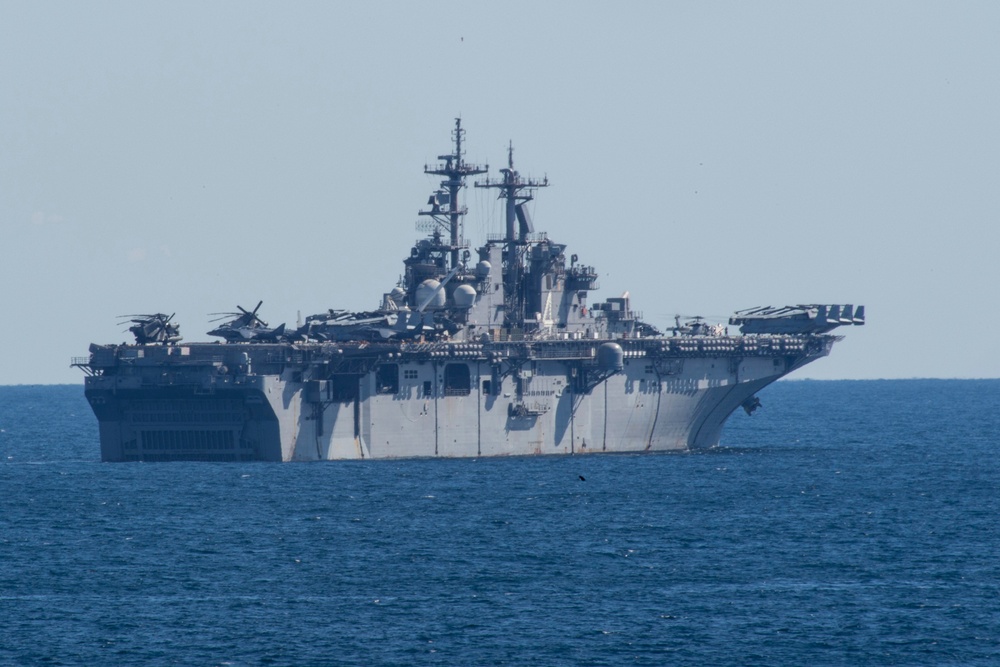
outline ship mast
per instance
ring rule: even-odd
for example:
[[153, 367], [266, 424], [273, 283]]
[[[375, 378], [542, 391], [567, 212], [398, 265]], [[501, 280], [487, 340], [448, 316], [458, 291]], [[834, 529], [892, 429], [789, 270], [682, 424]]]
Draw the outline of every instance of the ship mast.
[[505, 241], [509, 243], [526, 242], [526, 235], [533, 231], [530, 221], [524, 208], [525, 204], [533, 199], [533, 191], [538, 188], [549, 186], [547, 177], [540, 181], [530, 178], [522, 178], [518, 171], [514, 170], [512, 141], [508, 148], [508, 168], [499, 170], [503, 176], [503, 181], [493, 181], [488, 178], [483, 182], [475, 183], [475, 187], [499, 189], [499, 198], [506, 199], [506, 228]]
[[504, 178], [499, 181], [491, 180], [487, 177], [485, 181], [475, 183], [475, 187], [498, 189], [500, 198], [506, 200], [505, 263], [504, 277], [505, 289], [505, 303], [509, 326], [519, 327], [524, 325], [525, 316], [524, 271], [524, 257], [529, 241], [528, 235], [534, 231], [525, 205], [534, 199], [533, 193], [535, 189], [549, 186], [547, 177], [540, 181], [532, 178], [524, 178], [514, 169], [512, 141], [508, 147], [508, 168], [499, 170]]
[[[447, 190], [448, 194], [447, 210], [441, 212], [448, 217], [450, 236], [451, 268], [458, 267], [461, 236], [461, 221], [468, 208], [459, 206], [458, 193], [464, 185], [465, 176], [487, 173], [488, 167], [465, 163], [463, 156], [462, 143], [465, 132], [461, 127], [461, 118], [456, 118], [453, 133], [454, 153], [437, 157], [444, 162], [432, 167], [424, 166], [425, 174], [443, 176], [446, 180], [441, 181], [441, 187]], [[421, 212], [422, 215], [434, 215], [437, 211]]]

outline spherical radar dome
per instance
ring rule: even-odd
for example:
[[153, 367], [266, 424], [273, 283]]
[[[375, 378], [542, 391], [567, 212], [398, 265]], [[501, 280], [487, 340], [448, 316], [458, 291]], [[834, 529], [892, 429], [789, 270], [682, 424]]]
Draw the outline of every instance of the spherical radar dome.
[[617, 372], [623, 370], [623, 361], [624, 355], [622, 347], [619, 344], [611, 342], [606, 342], [598, 347], [597, 356], [598, 365], [601, 370], [607, 372]]
[[453, 296], [456, 307], [466, 309], [471, 308], [475, 301], [476, 295], [475, 289], [470, 285], [465, 284], [456, 288]]
[[434, 279], [426, 279], [417, 286], [416, 295], [418, 305], [423, 304], [429, 297], [430, 299], [426, 307], [437, 308], [445, 306], [446, 296], [445, 291], [439, 288], [441, 283]]

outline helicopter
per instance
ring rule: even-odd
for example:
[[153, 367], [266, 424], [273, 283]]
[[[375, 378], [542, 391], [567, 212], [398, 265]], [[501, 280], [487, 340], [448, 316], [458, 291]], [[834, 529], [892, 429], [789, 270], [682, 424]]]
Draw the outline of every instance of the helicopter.
[[229, 320], [208, 332], [208, 335], [223, 337], [227, 342], [277, 342], [285, 337], [285, 323], [273, 328], [268, 328], [268, 324], [256, 315], [262, 303], [262, 299], [251, 312], [241, 306], [237, 305], [239, 312], [215, 313], [210, 314], [222, 316], [213, 321]]
[[118, 316], [122, 318], [129, 318], [120, 324], [133, 323], [128, 329], [134, 336], [138, 345], [155, 344], [172, 345], [183, 339], [179, 334], [179, 324], [170, 322], [176, 313], [168, 316], [162, 313], [154, 314], [136, 314]]
[[[678, 314], [674, 316], [675, 321], [675, 325], [670, 328], [674, 336], [680, 335], [689, 336], [718, 336], [725, 334], [725, 329], [722, 325], [712, 324], [708, 324], [703, 316], [687, 316]], [[683, 317], [687, 320], [684, 324], [680, 324]]]

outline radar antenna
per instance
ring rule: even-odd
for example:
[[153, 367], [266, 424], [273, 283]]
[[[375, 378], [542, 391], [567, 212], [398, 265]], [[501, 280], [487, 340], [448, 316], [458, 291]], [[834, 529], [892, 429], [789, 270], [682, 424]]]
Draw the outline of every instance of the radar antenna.
[[[441, 191], [431, 196], [432, 211], [419, 211], [420, 215], [427, 215], [437, 219], [440, 215], [447, 218], [450, 232], [451, 264], [453, 268], [459, 266], [459, 254], [461, 234], [461, 221], [468, 209], [459, 206], [458, 193], [464, 185], [465, 176], [487, 173], [489, 167], [465, 163], [463, 156], [462, 144], [465, 131], [461, 126], [461, 118], [455, 118], [455, 128], [452, 132], [454, 144], [454, 153], [437, 157], [443, 162], [433, 166], [424, 165], [425, 174], [442, 176], [446, 179], [441, 182]], [[448, 207], [442, 210], [441, 205]]]
[[522, 326], [524, 321], [525, 297], [523, 283], [524, 265], [524, 257], [529, 241], [528, 235], [534, 232], [530, 217], [525, 205], [534, 199], [534, 190], [550, 185], [546, 176], [543, 180], [522, 177], [514, 167], [512, 142], [508, 144], [508, 167], [500, 170], [503, 180], [491, 180], [488, 176], [484, 181], [475, 183], [475, 187], [497, 189], [499, 193], [498, 198], [506, 200], [506, 226], [504, 260], [505, 303], [509, 326]]
[[527, 234], [534, 232], [527, 211], [523, 208], [526, 203], [533, 200], [533, 193], [535, 189], [549, 186], [547, 176], [540, 181], [532, 178], [524, 178], [514, 169], [512, 141], [508, 147], [508, 168], [499, 170], [503, 176], [503, 180], [492, 180], [488, 178], [484, 181], [475, 183], [476, 188], [492, 188], [500, 190], [498, 197], [506, 200], [506, 232], [505, 241], [510, 242], [525, 241]]

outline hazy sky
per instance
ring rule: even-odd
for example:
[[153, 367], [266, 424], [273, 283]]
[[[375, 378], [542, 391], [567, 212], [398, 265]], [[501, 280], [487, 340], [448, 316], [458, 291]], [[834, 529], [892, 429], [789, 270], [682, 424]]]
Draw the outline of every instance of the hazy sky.
[[[205, 340], [211, 313], [264, 302], [260, 313], [273, 325], [330, 308], [372, 309], [395, 283], [414, 239], [416, 214], [438, 182], [422, 173], [424, 164], [449, 151], [454, 117], [464, 119], [468, 160], [501, 166], [510, 140], [521, 172], [551, 179], [534, 204], [533, 222], [601, 272], [599, 300], [628, 290], [647, 321], [665, 328], [677, 313], [723, 319], [739, 308], [800, 303], [865, 303], [869, 324], [848, 329], [832, 356], [796, 373], [802, 378], [999, 377], [1000, 359], [995, 350], [1000, 204], [1000, 2], [396, 2], [392, 3], [110, 2], [0, 2], [0, 384], [83, 382], [70, 357], [86, 355], [89, 343], [132, 340], [117, 315], [174, 311], [186, 341]], [[494, 194], [468, 189], [466, 237], [476, 246], [503, 225]]]

